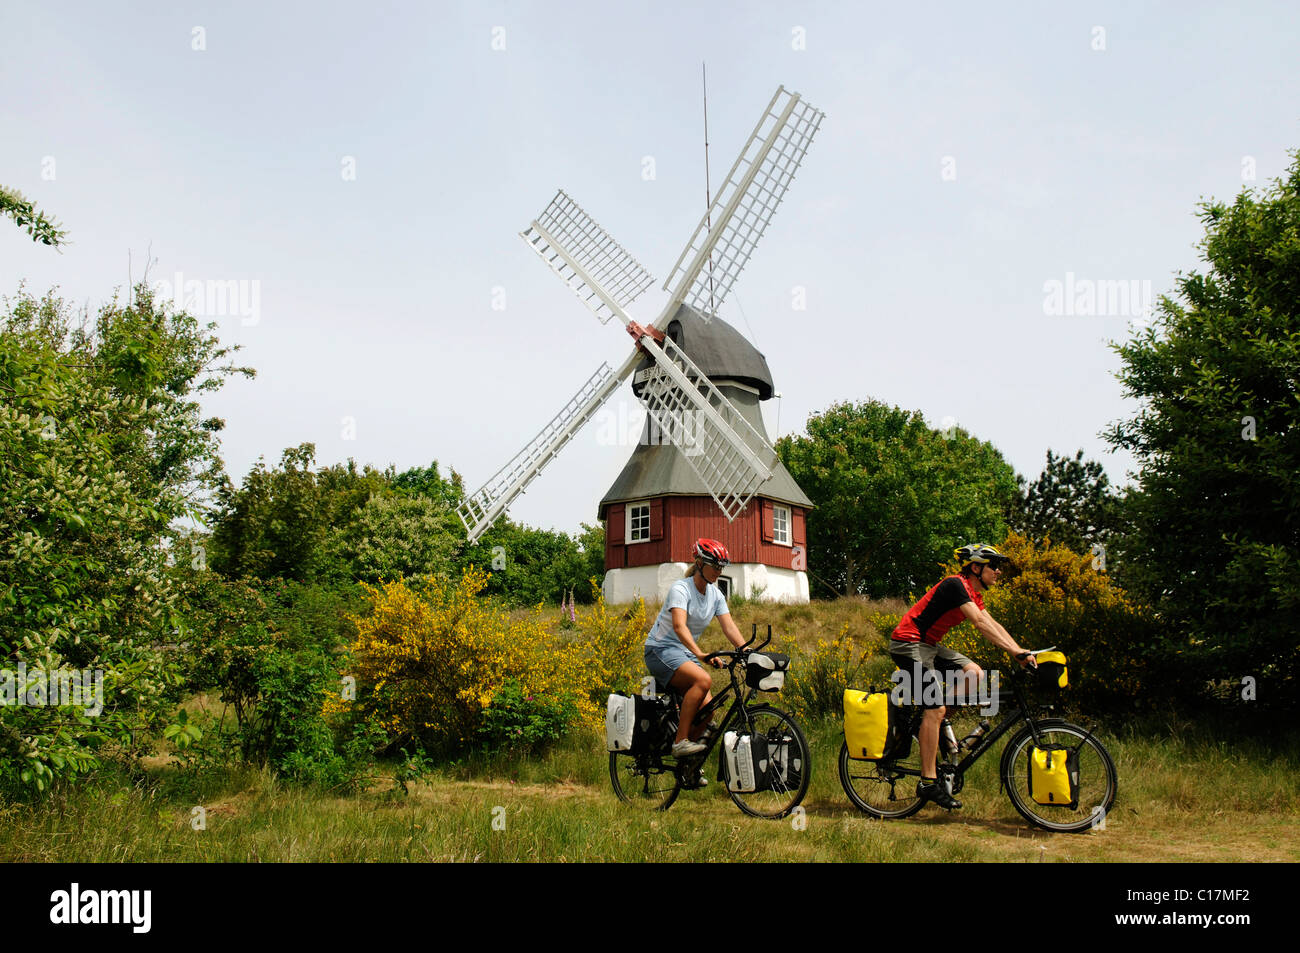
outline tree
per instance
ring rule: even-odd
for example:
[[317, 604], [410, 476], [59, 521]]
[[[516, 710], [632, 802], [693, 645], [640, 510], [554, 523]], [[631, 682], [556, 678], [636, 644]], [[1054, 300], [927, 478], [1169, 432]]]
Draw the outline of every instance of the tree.
[[931, 585], [942, 564], [962, 542], [1003, 538], [1005, 530], [1002, 514], [1016, 493], [1015, 473], [993, 446], [956, 429], [943, 434], [929, 427], [921, 414], [871, 401], [838, 404], [808, 420], [805, 436], [784, 437], [776, 444], [781, 460], [816, 505], [808, 517], [810, 563], [823, 592], [838, 594], [903, 595]]
[[284, 450], [279, 467], [270, 469], [259, 459], [236, 490], [227, 478], [218, 496], [219, 510], [213, 521], [213, 567], [231, 578], [287, 579], [301, 581], [322, 581], [359, 578], [358, 568], [352, 563], [364, 550], [368, 572], [381, 566], [394, 567], [373, 553], [374, 540], [398, 531], [380, 525], [399, 518], [398, 508], [374, 509], [362, 526], [355, 521], [374, 496], [390, 495], [389, 475], [369, 466], [359, 469], [354, 461], [315, 470], [315, 446], [309, 442]]
[[0, 707], [0, 786], [26, 785], [42, 789], [55, 777], [91, 767], [104, 744], [129, 742], [135, 732], [160, 716], [173, 671], [165, 645], [177, 641], [179, 596], [164, 566], [169, 556], [204, 561], [177, 546], [179, 521], [199, 517], [221, 467], [216, 436], [222, 421], [202, 418], [195, 394], [219, 387], [226, 375], [251, 372], [222, 362], [232, 353], [191, 316], [155, 307], [147, 288], [140, 286], [126, 307], [113, 300], [92, 320], [77, 317], [52, 293], [39, 300], [21, 291], [0, 319], [0, 668], [9, 673], [4, 691], [20, 691], [12, 672], [101, 672], [103, 711], [89, 718], [83, 709], [38, 704]]
[[1025, 486], [1023, 495], [1014, 500], [1008, 519], [1011, 528], [1038, 543], [1048, 540], [1077, 552], [1089, 552], [1093, 544], [1105, 544], [1115, 526], [1117, 498], [1111, 491], [1109, 481], [1100, 463], [1085, 460], [1080, 449], [1073, 459], [1056, 455], [1049, 448], [1046, 458], [1046, 466], [1038, 478]]
[[465, 538], [465, 533], [456, 515], [445, 503], [428, 497], [391, 492], [373, 494], [355, 513], [349, 522], [330, 531], [325, 547], [340, 563], [348, 568], [352, 579], [373, 584], [403, 577], [447, 574], [451, 571], [454, 557]]
[[[458, 570], [474, 567], [491, 573], [484, 592], [501, 597], [517, 607], [557, 602], [572, 588], [576, 599], [588, 603], [592, 598], [588, 577], [591, 569], [587, 558], [592, 550], [581, 551], [577, 540], [564, 533], [523, 526], [501, 518], [475, 544], [464, 549], [458, 561]], [[601, 553], [603, 567], [603, 541]]]
[[1114, 446], [1132, 451], [1139, 463], [1138, 486], [1131, 502], [1132, 533], [1122, 554], [1130, 566], [1130, 579], [1157, 608], [1182, 655], [1196, 663], [1199, 677], [1238, 683], [1244, 675], [1262, 679], [1258, 697], [1294, 700], [1299, 657], [1295, 636], [1300, 600], [1300, 152], [1285, 176], [1259, 195], [1247, 189], [1229, 206], [1212, 200], [1198, 206], [1207, 233], [1200, 247], [1207, 268], [1178, 277], [1176, 296], [1161, 298], [1153, 324], [1116, 349], [1124, 363], [1118, 375], [1127, 395], [1141, 402], [1136, 415], [1112, 425], [1106, 437]]
[[47, 245], [57, 247], [66, 242], [66, 232], [60, 229], [57, 222], [48, 218], [17, 190], [0, 186], [0, 214], [10, 216], [19, 227], [25, 227], [33, 240]]

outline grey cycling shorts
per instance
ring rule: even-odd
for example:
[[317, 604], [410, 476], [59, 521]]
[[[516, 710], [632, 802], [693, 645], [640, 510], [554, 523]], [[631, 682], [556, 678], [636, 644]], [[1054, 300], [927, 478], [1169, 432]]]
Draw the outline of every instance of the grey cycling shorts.
[[[937, 708], [953, 702], [945, 688], [944, 681], [938, 673], [948, 671], [961, 671], [973, 663], [968, 657], [954, 650], [938, 645], [927, 645], [917, 642], [908, 642], [890, 639], [890, 654], [898, 668], [910, 673], [920, 673], [921, 696], [914, 700], [925, 708]], [[915, 677], [911, 684], [915, 684]]]

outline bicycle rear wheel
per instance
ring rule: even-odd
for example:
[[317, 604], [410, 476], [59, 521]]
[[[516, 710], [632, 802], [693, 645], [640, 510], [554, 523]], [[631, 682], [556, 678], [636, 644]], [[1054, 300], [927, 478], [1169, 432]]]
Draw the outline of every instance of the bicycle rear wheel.
[[1114, 805], [1117, 794], [1117, 773], [1112, 759], [1102, 743], [1083, 728], [1060, 719], [1042, 719], [1035, 722], [1041, 743], [1078, 747], [1079, 797], [1077, 807], [1038, 804], [1029, 794], [1028, 781], [1029, 748], [1033, 745], [1033, 736], [1028, 727], [1022, 728], [1007, 744], [1001, 760], [1001, 777], [1014, 807], [1028, 821], [1047, 830], [1059, 832], [1083, 832], [1099, 825]]
[[[802, 732], [790, 715], [769, 706], [761, 705], [745, 709], [752, 733], [765, 739], [770, 763], [767, 775], [768, 789], [760, 791], [745, 793], [728, 790], [729, 796], [744, 813], [757, 817], [775, 819], [784, 817], [800, 804], [808, 789], [811, 772], [811, 758], [809, 746]], [[720, 752], [720, 757], [725, 757], [725, 752]]]
[[658, 760], [650, 755], [634, 755], [623, 753], [610, 753], [609, 770], [612, 787], [619, 800], [641, 810], [668, 810], [680, 792], [680, 781], [671, 758]]
[[914, 740], [907, 758], [888, 761], [870, 761], [850, 759], [847, 741], [842, 744], [839, 757], [839, 773], [842, 786], [853, 804], [868, 815], [884, 819], [899, 819], [908, 817], [920, 810], [925, 802], [915, 794], [921, 775], [918, 744]]

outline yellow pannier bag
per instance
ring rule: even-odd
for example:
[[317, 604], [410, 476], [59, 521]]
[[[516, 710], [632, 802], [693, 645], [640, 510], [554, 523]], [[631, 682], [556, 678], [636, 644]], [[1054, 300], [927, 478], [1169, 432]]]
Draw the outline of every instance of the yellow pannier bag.
[[1038, 804], [1048, 806], [1065, 806], [1075, 810], [1078, 805], [1079, 775], [1077, 751], [1064, 745], [1047, 745], [1043, 747], [1031, 746], [1029, 750], [1028, 790], [1031, 798]]
[[1068, 684], [1068, 676], [1065, 653], [1057, 651], [1039, 652], [1036, 657], [1041, 684], [1049, 684], [1057, 688], [1066, 688]]
[[850, 758], [860, 760], [878, 760], [884, 757], [890, 741], [890, 713], [889, 694], [885, 692], [868, 692], [848, 689], [843, 694], [845, 736]]

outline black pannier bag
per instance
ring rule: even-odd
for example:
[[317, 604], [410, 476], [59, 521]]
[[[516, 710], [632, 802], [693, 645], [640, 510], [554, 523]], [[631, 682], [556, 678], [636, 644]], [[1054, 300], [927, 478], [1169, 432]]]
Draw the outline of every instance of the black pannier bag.
[[785, 672], [789, 669], [790, 659], [786, 654], [755, 652], [749, 655], [746, 661], [746, 683], [749, 687], [762, 691], [780, 691], [784, 684]]
[[670, 702], [662, 695], [649, 700], [639, 695], [611, 694], [607, 700], [606, 733], [607, 751], [637, 754], [645, 753], [662, 744]]
[[768, 744], [769, 763], [767, 788], [779, 791], [796, 791], [800, 788], [802, 772], [807, 768], [802, 762], [800, 747], [792, 733], [782, 732], [779, 740], [769, 739]]

